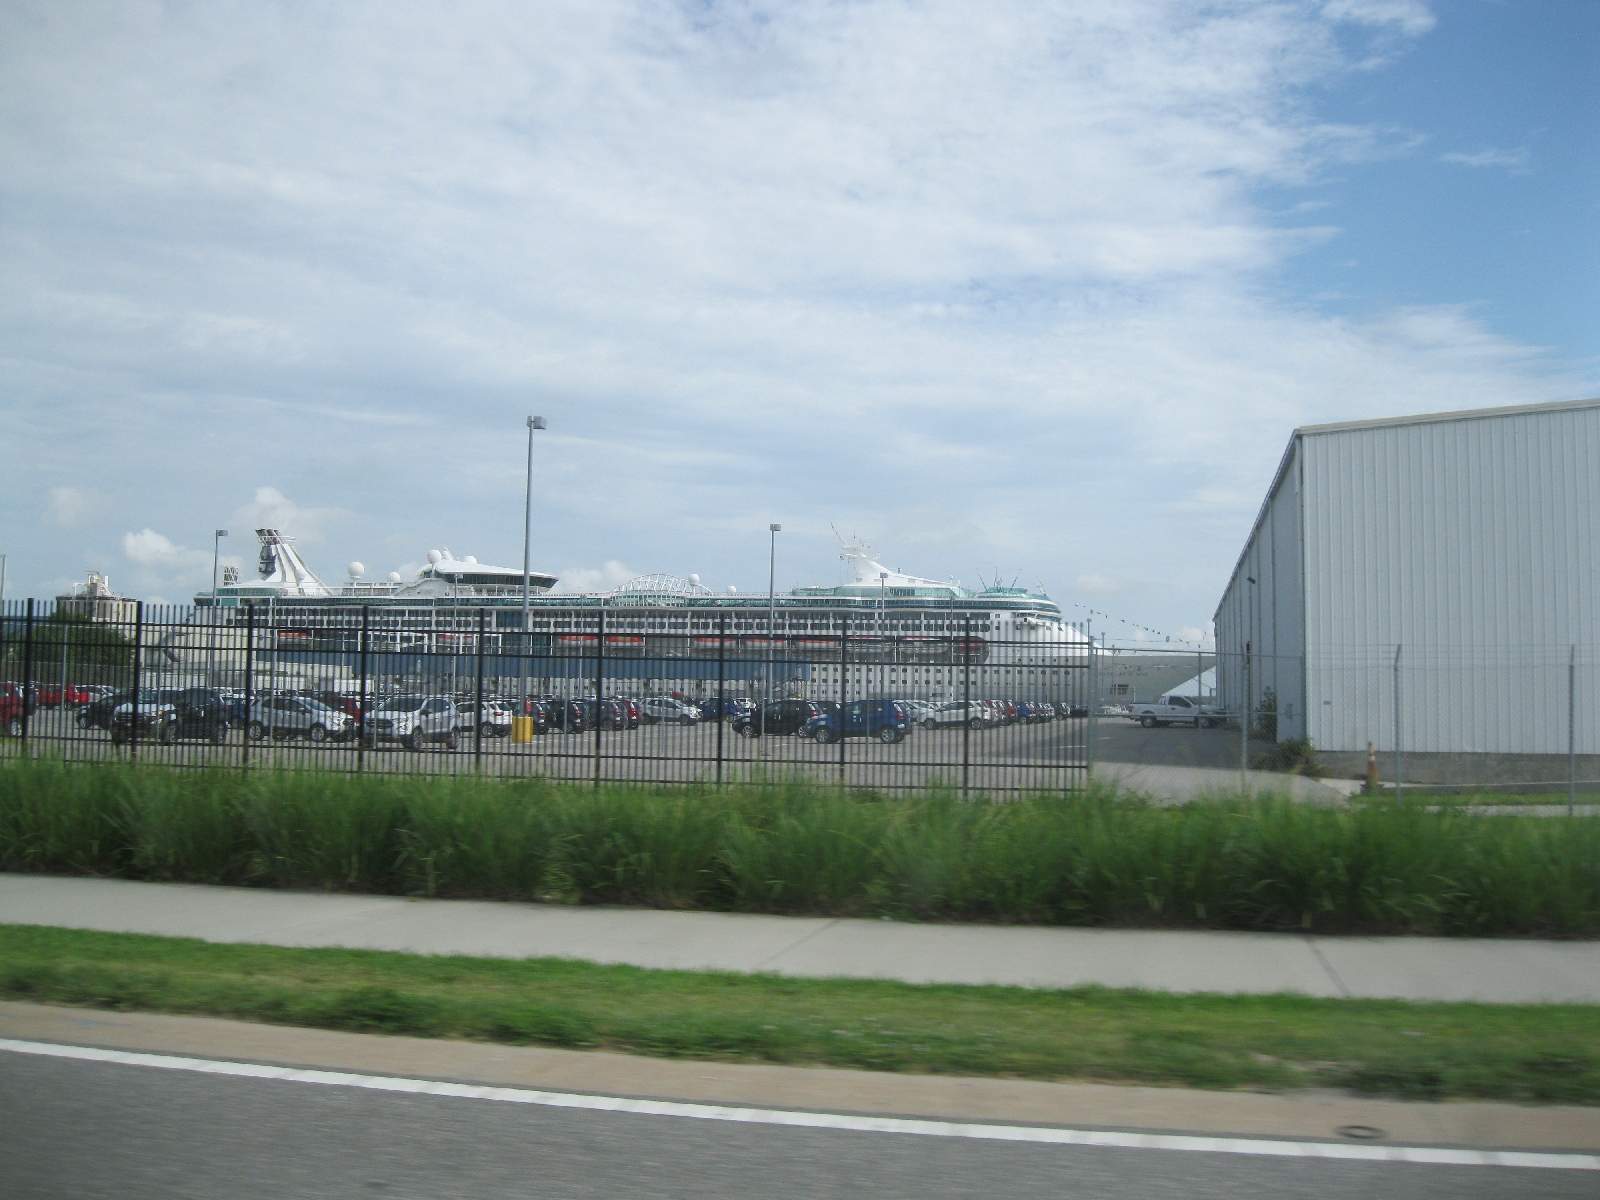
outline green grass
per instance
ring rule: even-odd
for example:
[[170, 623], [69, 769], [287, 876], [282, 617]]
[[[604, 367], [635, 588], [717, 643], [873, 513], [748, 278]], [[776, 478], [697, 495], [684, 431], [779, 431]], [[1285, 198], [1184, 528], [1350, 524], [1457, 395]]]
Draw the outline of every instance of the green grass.
[[1101, 790], [1002, 803], [966, 802], [946, 792], [890, 797], [799, 784], [731, 787], [592, 787], [547, 782], [156, 768], [15, 760], [0, 769], [0, 869], [280, 887], [789, 913], [882, 914], [904, 919], [1419, 934], [1581, 936], [1600, 935], [1600, 821], [1542, 820], [1378, 804], [1326, 809], [1261, 797], [1163, 808]]
[[980, 1076], [1111, 1081], [1224, 1089], [1330, 1086], [1415, 1098], [1474, 1097], [1600, 1104], [1600, 1007], [1571, 1005], [1519, 1006], [1167, 994], [1087, 988], [1057, 991], [661, 971], [554, 960], [504, 960], [212, 944], [191, 940], [0, 925], [0, 997], [108, 1009], [213, 1015], [296, 1026], [532, 1045], [603, 1049], [661, 1056]]

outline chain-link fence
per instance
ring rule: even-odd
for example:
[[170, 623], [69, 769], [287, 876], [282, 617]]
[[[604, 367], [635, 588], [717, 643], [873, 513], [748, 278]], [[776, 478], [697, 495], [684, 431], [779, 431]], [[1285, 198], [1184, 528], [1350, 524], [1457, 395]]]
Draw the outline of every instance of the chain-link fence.
[[1042, 651], [1038, 643], [999, 640], [958, 620], [941, 635], [888, 635], [877, 622], [810, 621], [804, 635], [738, 628], [728, 615], [715, 616], [694, 634], [652, 631], [662, 613], [647, 607], [595, 607], [544, 633], [523, 633], [516, 609], [448, 605], [424, 624], [382, 608], [356, 606], [310, 625], [265, 605], [226, 609], [133, 605], [123, 619], [87, 620], [62, 607], [28, 601], [6, 606], [0, 660], [14, 712], [3, 710], [10, 752], [46, 753], [74, 760], [117, 758], [182, 765], [533, 776], [594, 782], [715, 783], [796, 777], [887, 791], [939, 786], [984, 795], [1083, 788], [1090, 768], [1092, 655], [1082, 646]]
[[1290, 786], [1317, 780], [1299, 792], [1320, 799], [1363, 792], [1426, 800], [1478, 794], [1514, 801], [1600, 801], [1600, 650], [1591, 645], [1537, 646], [1413, 646], [1389, 644], [1341, 646], [1300, 655], [1222, 654], [1144, 648], [1103, 650], [1096, 656], [1097, 710], [1102, 716], [1094, 750], [1101, 775], [1174, 798], [1207, 790]]
[[578, 608], [537, 634], [524, 633], [517, 609], [446, 605], [427, 619], [358, 604], [312, 624], [269, 604], [222, 609], [136, 605], [91, 619], [65, 604], [9, 602], [0, 625], [0, 725], [4, 751], [169, 763], [430, 773], [473, 772], [607, 782], [725, 782], [792, 776], [888, 791], [938, 786], [988, 794], [1082, 789], [1093, 775], [1166, 800], [1269, 786], [1320, 800], [1366, 791], [1424, 797], [1466, 792], [1578, 802], [1600, 800], [1600, 653], [1595, 646], [1458, 647], [1370, 645], [1293, 656], [1007, 641], [950, 614], [899, 626], [941, 632], [891, 635], [871, 620], [809, 620], [805, 632], [767, 633], [764, 622], [717, 613], [686, 627], [648, 605]]

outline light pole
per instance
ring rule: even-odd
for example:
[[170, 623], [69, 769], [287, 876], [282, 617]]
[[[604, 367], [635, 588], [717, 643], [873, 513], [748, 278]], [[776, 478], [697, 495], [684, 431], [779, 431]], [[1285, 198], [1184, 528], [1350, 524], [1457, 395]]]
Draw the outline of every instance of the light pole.
[[771, 705], [773, 697], [773, 643], [775, 635], [775, 548], [776, 534], [781, 531], [781, 524], [773, 523], [769, 525], [769, 620], [767, 654], [766, 702], [763, 708], [763, 714], [758, 724], [758, 732], [764, 736], [764, 717], [766, 709]]
[[530, 650], [530, 584], [531, 576], [530, 557], [531, 535], [531, 483], [534, 430], [546, 430], [546, 420], [541, 416], [527, 416], [526, 423], [528, 432], [525, 498], [524, 549], [521, 626], [524, 637], [521, 660], [521, 692], [519, 696], [519, 709], [527, 704], [527, 678], [528, 658]]

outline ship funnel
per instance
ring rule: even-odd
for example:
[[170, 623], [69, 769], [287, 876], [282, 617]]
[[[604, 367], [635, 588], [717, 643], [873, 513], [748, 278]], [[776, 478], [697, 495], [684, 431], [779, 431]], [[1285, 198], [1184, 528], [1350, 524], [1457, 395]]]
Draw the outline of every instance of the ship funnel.
[[281, 534], [279, 530], [262, 528], [255, 531], [261, 543], [259, 570], [262, 583], [278, 587], [282, 595], [327, 595], [330, 590], [302, 560], [292, 544], [294, 539]]

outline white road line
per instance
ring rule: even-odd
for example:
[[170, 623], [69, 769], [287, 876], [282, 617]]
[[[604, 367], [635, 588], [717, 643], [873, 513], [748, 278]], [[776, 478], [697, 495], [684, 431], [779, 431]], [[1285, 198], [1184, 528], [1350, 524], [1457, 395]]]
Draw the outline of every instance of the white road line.
[[1582, 1170], [1600, 1170], [1600, 1154], [1481, 1150], [1118, 1132], [876, 1117], [649, 1100], [456, 1083], [193, 1058], [0, 1038], [0, 1051], [73, 1060], [159, 1068], [205, 1074], [572, 1109], [792, 1127], [1028, 1143], [1419, 1164]]

